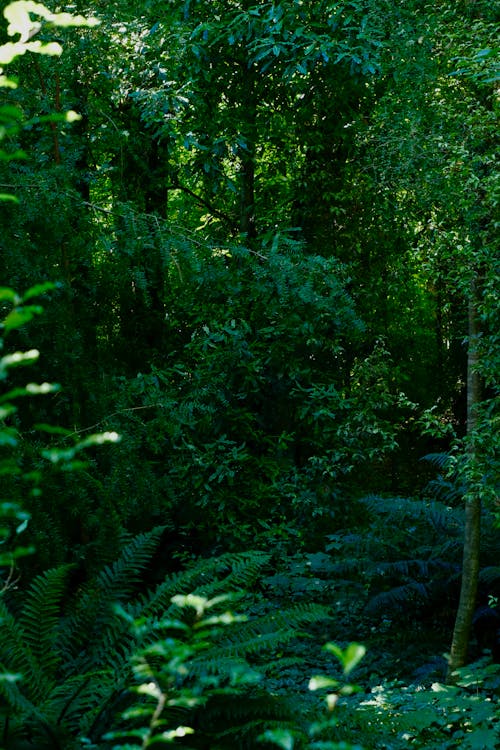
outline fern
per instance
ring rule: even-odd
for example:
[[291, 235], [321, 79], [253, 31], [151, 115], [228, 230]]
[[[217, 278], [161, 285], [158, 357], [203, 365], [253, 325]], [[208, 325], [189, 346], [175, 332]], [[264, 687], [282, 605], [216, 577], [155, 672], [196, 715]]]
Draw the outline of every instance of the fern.
[[130, 615], [135, 618], [140, 614], [145, 617], [153, 617], [169, 609], [172, 615], [176, 612], [172, 607], [171, 599], [175, 594], [197, 592], [208, 598], [212, 598], [218, 594], [251, 589], [255, 583], [262, 575], [271, 558], [269, 554], [258, 551], [237, 553], [228, 553], [217, 558], [206, 559], [198, 561], [181, 573], [171, 575], [152, 592], [142, 596], [136, 604], [126, 608]]
[[[271, 694], [258, 664], [265, 662], [265, 671], [278, 671], [283, 665], [283, 650], [300, 635], [300, 628], [325, 619], [328, 615], [327, 608], [308, 604], [298, 605], [285, 612], [273, 610], [264, 615], [234, 624], [225, 612], [226, 599], [220, 596], [210, 600], [197, 591], [190, 597], [177, 598], [166, 612], [164, 622], [159, 622], [155, 639], [135, 655], [135, 674], [148, 696], [152, 687], [166, 697], [161, 700], [162, 727], [176, 727], [179, 721], [194, 729], [203, 746], [223, 748], [255, 746], [256, 738], [266, 728], [278, 728], [296, 724], [302, 700]], [[154, 702], [138, 703], [127, 716], [143, 719], [151, 717], [151, 727], [139, 730], [146, 746], [155, 742], [156, 724]], [[227, 561], [234, 556], [224, 556], [218, 559], [200, 562], [200, 567], [220, 577], [217, 588], [227, 583], [233, 572]], [[250, 552], [245, 555], [253, 562], [251, 575], [255, 575], [260, 562], [268, 562], [262, 555]], [[151, 638], [151, 631], [140, 619], [139, 632]], [[284, 658], [287, 664], [297, 665], [297, 658]]]
[[447, 453], [432, 453], [424, 456], [422, 460], [427, 461], [442, 473], [428, 483], [428, 489], [432, 495], [445, 503], [456, 505], [462, 500], [465, 492], [465, 487], [457, 482], [456, 477], [450, 475], [450, 455]]
[[233, 694], [213, 697], [193, 718], [194, 728], [204, 735], [204, 740], [217, 748], [257, 748], [263, 746], [256, 740], [265, 730], [293, 730], [295, 739], [305, 738], [305, 720], [303, 702], [298, 696], [290, 697], [275, 696], [263, 691], [252, 695]]
[[55, 684], [57, 671], [61, 661], [61, 655], [57, 648], [57, 643], [59, 636], [61, 599], [65, 592], [68, 575], [72, 568], [71, 564], [47, 571], [36, 578], [28, 591], [27, 596], [19, 622], [19, 626], [24, 638], [25, 645], [32, 655], [36, 668], [24, 673], [23, 678], [29, 681], [31, 692], [35, 700], [50, 692]]
[[104, 705], [109, 705], [110, 712], [130, 673], [129, 659], [133, 644], [125, 622], [114, 614], [112, 603], [133, 596], [143, 571], [157, 546], [164, 528], [160, 527], [146, 534], [139, 535], [127, 546], [114, 564], [107, 567], [81, 591], [69, 614], [63, 616], [60, 610], [71, 566], [63, 566], [45, 572], [34, 580], [28, 592], [21, 615], [17, 620], [0, 598], [0, 659], [10, 671], [20, 672], [23, 678], [17, 683], [4, 683], [0, 688], [10, 708], [13, 730], [31, 723], [34, 736], [55, 736], [64, 728], [76, 737], [93, 726]]
[[34, 674], [36, 671], [36, 663], [31, 651], [27, 646], [23, 631], [20, 628], [17, 620], [7, 607], [4, 598], [0, 597], [0, 659], [4, 664], [9, 672], [25, 674]]
[[500, 566], [489, 566], [484, 568], [480, 572], [480, 581], [485, 584], [489, 586], [493, 584], [497, 584], [500, 580]]
[[413, 498], [391, 497], [383, 497], [379, 495], [369, 495], [361, 501], [371, 515], [378, 516], [383, 516], [389, 521], [397, 519], [398, 524], [408, 519], [419, 520], [427, 524], [429, 519], [438, 530], [452, 528], [461, 531], [463, 520], [463, 514], [461, 510], [452, 509], [441, 503]]
[[36, 710], [33, 704], [23, 693], [21, 680], [22, 674], [13, 674], [10, 665], [0, 662], [0, 696], [4, 698], [4, 703], [18, 714], [31, 714]]
[[126, 632], [125, 623], [115, 616], [112, 604], [132, 597], [136, 590], [141, 575], [155, 551], [165, 527], [158, 527], [149, 532], [138, 535], [125, 547], [117, 561], [103, 569], [94, 580], [87, 584], [74, 605], [73, 612], [69, 617], [64, 630], [66, 652], [68, 660], [76, 659], [80, 669], [94, 669], [110, 657], [113, 661]]
[[[298, 637], [299, 632], [291, 626], [286, 626], [273, 623], [271, 618], [260, 618], [227, 630], [224, 634], [211, 649], [209, 653], [204, 653], [192, 660], [189, 664], [195, 673], [205, 670], [216, 672], [225, 664], [243, 659], [258, 663], [262, 657], [267, 660], [268, 668], [271, 668], [272, 654], [283, 648], [288, 643]], [[304, 608], [303, 615], [310, 624], [315, 620], [313, 607], [309, 606]], [[315, 613], [318, 619], [325, 619], [327, 615], [325, 608], [318, 608]]]
[[450, 463], [450, 454], [445, 452], [439, 453], [430, 453], [423, 456], [421, 460], [429, 462], [439, 470], [444, 470], [448, 468]]
[[429, 591], [425, 584], [416, 581], [412, 581], [407, 584], [391, 588], [389, 591], [382, 592], [372, 597], [367, 606], [367, 612], [371, 614], [393, 612], [398, 609], [404, 610], [408, 610], [411, 601], [414, 605], [427, 601], [429, 597]]
[[116, 676], [109, 670], [99, 670], [94, 672], [90, 672], [71, 676], [53, 690], [43, 708], [46, 714], [51, 716], [55, 723], [66, 726], [76, 737], [81, 733], [89, 732], [106, 705], [115, 698], [117, 683]]
[[360, 629], [369, 634], [379, 627], [393, 640], [402, 637], [415, 622], [428, 629], [424, 639], [430, 644], [438, 633], [450, 624], [458, 598], [458, 585], [461, 561], [464, 514], [463, 510], [429, 498], [390, 497], [371, 495], [359, 500], [364, 518], [364, 528], [357, 534], [339, 532], [328, 537], [328, 561], [315, 576], [326, 583], [331, 582], [342, 607], [354, 611], [358, 627], [357, 632], [352, 632], [348, 616], [344, 617], [345, 638], [359, 637]]
[[[122, 699], [125, 688], [133, 683], [132, 668], [134, 662], [138, 681], [144, 674], [149, 682], [152, 665], [161, 664], [162, 650], [173, 637], [175, 655], [186, 655], [187, 673], [177, 673], [170, 687], [175, 696], [183, 683], [204, 694], [205, 688], [217, 700], [210, 686], [216, 684], [224, 691], [245, 695], [249, 710], [243, 723], [251, 734], [254, 728], [250, 707], [259, 705], [260, 694], [269, 696], [263, 683], [261, 687], [254, 686], [254, 668], [264, 661], [264, 673], [279, 671], [279, 654], [296, 640], [302, 629], [327, 618], [328, 608], [304, 603], [290, 608], [286, 612], [263, 605], [251, 590], [259, 587], [264, 574], [269, 569], [270, 555], [257, 551], [224, 555], [218, 558], [199, 561], [183, 572], [171, 576], [150, 592], [140, 592], [140, 579], [161, 538], [163, 527], [132, 539], [113, 564], [107, 566], [62, 608], [71, 565], [49, 570], [32, 581], [19, 618], [10, 612], [5, 602], [0, 598], [0, 661], [9, 671], [23, 673], [22, 681], [0, 683], [0, 693], [5, 701], [12, 731], [28, 727], [37, 742], [46, 744], [47, 736], [54, 747], [77, 747], [81, 737], [86, 736], [90, 742], [98, 741]], [[225, 613], [231, 599], [243, 610], [252, 608], [262, 613], [232, 627], [224, 627], [231, 618]], [[175, 594], [191, 594], [198, 598], [185, 600], [209, 602], [211, 617], [200, 621], [196, 609], [181, 604]], [[187, 719], [195, 715], [187, 705], [177, 705], [175, 698], [167, 716]], [[192, 640], [182, 641], [182, 632], [192, 632]], [[141, 666], [142, 653], [147, 655], [149, 667]], [[286, 662], [297, 664], [297, 658], [291, 654]], [[131, 629], [130, 622], [135, 620], [141, 625]], [[124, 617], [117, 614], [116, 605], [120, 606]]]

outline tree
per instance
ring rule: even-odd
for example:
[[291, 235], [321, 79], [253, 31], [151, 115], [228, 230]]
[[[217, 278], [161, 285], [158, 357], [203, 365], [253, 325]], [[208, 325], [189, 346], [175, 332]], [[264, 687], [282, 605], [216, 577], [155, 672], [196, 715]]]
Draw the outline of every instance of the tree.
[[[428, 274], [426, 282], [439, 291], [438, 309], [442, 336], [444, 318], [459, 303], [461, 313], [448, 323], [447, 346], [451, 351], [454, 337], [459, 341], [468, 335], [467, 367], [462, 366], [462, 380], [466, 393], [465, 441], [458, 443], [454, 468], [460, 465], [465, 488], [466, 520], [462, 589], [450, 659], [450, 674], [465, 662], [472, 616], [475, 605], [479, 567], [481, 501], [486, 500], [491, 508], [496, 502], [498, 487], [491, 474], [498, 470], [497, 445], [494, 430], [499, 394], [499, 370], [496, 355], [491, 356], [497, 341], [495, 330], [497, 315], [491, 303], [492, 289], [498, 276], [498, 263], [491, 212], [497, 201], [495, 196], [494, 137], [495, 130], [494, 51], [489, 45], [495, 32], [493, 19], [487, 7], [465, 4], [458, 24], [455, 8], [444, 6], [408, 23], [403, 48], [393, 52], [400, 69], [402, 60], [406, 72], [376, 105], [371, 133], [371, 153], [379, 154], [379, 172], [385, 185], [417, 236], [416, 248]], [[488, 390], [483, 392], [482, 379], [488, 380]]]
[[[364, 525], [360, 496], [369, 491], [417, 494], [430, 474], [419, 460], [423, 453], [446, 451], [469, 496], [495, 503], [497, 460], [491, 436], [497, 416], [498, 314], [495, 307], [497, 265], [489, 207], [494, 205], [491, 17], [483, 3], [438, 6], [367, 0], [338, 2], [174, 2], [161, 5], [124, 1], [94, 5], [102, 17], [101, 28], [76, 31], [65, 56], [32, 66], [23, 57], [16, 64], [26, 86], [11, 95], [32, 123], [27, 130], [11, 130], [11, 149], [32, 153], [32, 162], [1, 164], [2, 183], [13, 185], [22, 206], [8, 205], [2, 217], [3, 265], [11, 286], [23, 289], [50, 278], [58, 282], [52, 306], [35, 331], [46, 358], [36, 365], [40, 381], [63, 380], [67, 389], [50, 404], [58, 421], [82, 437], [99, 425], [125, 434], [119, 453], [99, 455], [77, 483], [56, 473], [49, 476], [50, 502], [31, 502], [42, 566], [79, 559], [85, 576], [111, 558], [126, 536], [161, 522], [169, 525], [163, 565], [176, 567], [181, 556], [278, 540], [288, 552], [297, 542], [321, 549], [326, 534]], [[480, 335], [472, 328], [469, 372], [484, 381], [482, 405], [471, 410], [466, 438], [467, 310]], [[39, 121], [50, 111], [70, 107], [84, 115], [72, 129]], [[29, 338], [21, 328], [16, 334], [21, 351]], [[18, 418], [31, 425], [29, 401]]]

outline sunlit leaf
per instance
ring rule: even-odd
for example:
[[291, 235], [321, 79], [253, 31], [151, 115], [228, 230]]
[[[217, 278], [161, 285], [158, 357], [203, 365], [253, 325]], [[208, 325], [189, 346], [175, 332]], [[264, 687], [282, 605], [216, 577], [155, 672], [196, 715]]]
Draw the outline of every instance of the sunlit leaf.
[[324, 648], [331, 653], [335, 655], [341, 664], [345, 674], [347, 674], [353, 670], [361, 660], [366, 653], [366, 649], [362, 644], [354, 643], [349, 644], [344, 651], [340, 647], [333, 643], [327, 643]]
[[45, 292], [54, 290], [57, 286], [51, 282], [44, 282], [46, 283], [38, 284], [29, 288], [24, 294], [21, 301], [25, 302], [34, 297], [44, 294]]
[[8, 300], [15, 304], [19, 304], [21, 300], [17, 293], [13, 289], [6, 287], [0, 287], [0, 300]]
[[35, 315], [41, 314], [43, 308], [39, 306], [28, 306], [18, 308], [10, 312], [3, 322], [3, 326], [6, 332], [20, 327], [32, 320]]

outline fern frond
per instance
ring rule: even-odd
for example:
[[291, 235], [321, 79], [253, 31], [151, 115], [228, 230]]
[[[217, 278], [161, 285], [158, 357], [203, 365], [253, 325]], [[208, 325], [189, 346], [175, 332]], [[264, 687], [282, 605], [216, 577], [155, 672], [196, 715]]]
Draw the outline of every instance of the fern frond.
[[210, 598], [222, 593], [227, 594], [244, 590], [249, 590], [262, 575], [262, 571], [269, 563], [272, 556], [259, 550], [239, 553], [226, 553], [220, 557], [200, 560], [183, 572], [169, 576], [165, 581], [158, 585], [154, 592], [141, 596], [138, 602], [127, 609], [133, 617], [157, 617], [161, 615], [167, 610], [172, 614], [179, 609], [172, 606], [171, 600], [174, 595], [194, 593]]
[[223, 635], [218, 639], [218, 643], [189, 662], [195, 671], [199, 668], [203, 670], [213, 671], [218, 669], [218, 662], [222, 663], [236, 659], [244, 659], [270, 653], [275, 650], [279, 649], [300, 635], [300, 627], [323, 621], [330, 616], [328, 609], [320, 605], [312, 604], [300, 604], [283, 612], [279, 611], [238, 624], [238, 627], [231, 627], [224, 629]]
[[126, 606], [126, 611], [136, 618], [140, 616], [149, 617], [157, 617], [164, 613], [171, 605], [171, 598], [181, 592], [191, 593], [198, 590], [206, 581], [207, 577], [208, 566], [203, 565], [178, 573], [169, 575], [162, 583], [158, 584], [154, 591], [140, 595], [137, 601]]
[[438, 533], [461, 538], [464, 525], [464, 512], [462, 508], [451, 508], [447, 505], [439, 502], [431, 502], [428, 507], [428, 517], [429, 521]]
[[17, 620], [7, 607], [4, 599], [0, 596], [0, 661], [3, 662], [7, 672], [25, 674], [34, 674], [37, 670], [37, 666], [30, 649], [25, 641], [24, 634]]
[[435, 559], [428, 560], [424, 559], [411, 559], [386, 562], [388, 561], [376, 563], [374, 567], [374, 572], [379, 575], [386, 576], [401, 576], [414, 578], [416, 576], [430, 577], [438, 571], [443, 572], [445, 569], [451, 573], [455, 571], [456, 566], [452, 563], [446, 562], [445, 560]]
[[70, 565], [64, 565], [47, 571], [35, 578], [28, 591], [19, 623], [22, 630], [26, 645], [30, 650], [37, 666], [36, 673], [25, 674], [25, 678], [36, 688], [36, 697], [41, 697], [50, 692], [56, 678], [57, 669], [61, 661], [61, 655], [57, 647], [59, 634], [61, 599], [66, 589], [67, 576], [74, 566]]
[[[141, 574], [151, 559], [158, 546], [161, 537], [166, 527], [160, 526], [149, 531], [138, 535], [123, 549], [117, 561], [110, 565], [106, 566], [98, 576], [93, 589], [104, 592], [111, 601], [122, 601], [133, 595]], [[92, 598], [92, 590], [87, 594], [87, 599]], [[86, 597], [82, 597], [82, 606]]]
[[385, 516], [389, 521], [396, 518], [399, 527], [404, 528], [403, 523], [408, 520], [420, 521], [428, 525], [432, 525], [438, 533], [446, 533], [452, 535], [460, 534], [463, 527], [463, 512], [461, 508], [456, 509], [438, 501], [431, 501], [412, 498], [392, 497], [388, 498], [377, 495], [370, 495], [360, 500], [370, 514], [376, 517]]
[[[246, 694], [244, 698], [234, 692], [212, 698], [199, 712], [199, 724], [195, 721], [195, 731], [203, 734], [208, 746], [220, 748], [251, 748], [260, 746], [256, 738], [267, 729], [291, 729], [297, 740], [301, 729], [298, 718], [304, 716], [303, 702], [299, 697], [285, 696], [274, 696], [266, 692], [255, 691], [254, 694]], [[303, 732], [302, 736], [305, 740], [305, 731], [302, 727]]]
[[446, 452], [439, 452], [435, 453], [430, 453], [425, 455], [420, 459], [423, 461], [427, 461], [440, 470], [446, 469], [449, 463], [450, 459], [450, 454]]
[[331, 618], [331, 611], [325, 606], [313, 603], [300, 603], [283, 610], [274, 611], [264, 616], [251, 621], [248, 625], [255, 623], [258, 628], [263, 631], [272, 630], [276, 627], [294, 629], [307, 625], [309, 626]]
[[66, 640], [65, 647], [68, 659], [79, 657], [80, 670], [99, 668], [105, 654], [113, 653], [115, 647], [123, 640], [127, 630], [127, 625], [122, 619], [117, 617], [113, 609], [114, 603], [125, 601], [133, 596], [140, 580], [140, 576], [156, 550], [165, 527], [161, 526], [137, 536], [125, 547], [117, 561], [103, 569], [96, 579], [87, 585], [77, 601], [74, 611], [67, 621], [62, 635]]
[[25, 696], [21, 688], [21, 683], [22, 675], [19, 675], [19, 679], [11, 679], [11, 671], [6, 664], [0, 662], [0, 696], [11, 711], [18, 716], [32, 716], [36, 711], [34, 704]]
[[383, 612], [385, 613], [408, 607], [416, 602], [422, 602], [427, 601], [429, 597], [429, 593], [426, 585], [416, 581], [399, 586], [393, 588], [388, 591], [382, 592], [371, 598], [366, 607], [366, 611], [371, 614]]
[[117, 676], [108, 669], [71, 676], [55, 688], [41, 707], [51, 719], [54, 725], [65, 726], [74, 734], [86, 734], [89, 730], [98, 716], [122, 686]]
[[500, 580], [500, 566], [489, 566], [480, 570], [479, 577], [481, 581], [488, 585], [496, 583]]
[[227, 591], [235, 589], [250, 589], [262, 574], [262, 571], [269, 562], [272, 556], [267, 553], [252, 550], [252, 551], [239, 553], [228, 553], [216, 559], [217, 566], [216, 571], [220, 577], [222, 572], [224, 574], [223, 578]]
[[430, 480], [427, 486], [428, 490], [437, 498], [443, 502], [449, 504], [461, 499], [462, 494], [453, 483], [439, 476], [435, 479]]

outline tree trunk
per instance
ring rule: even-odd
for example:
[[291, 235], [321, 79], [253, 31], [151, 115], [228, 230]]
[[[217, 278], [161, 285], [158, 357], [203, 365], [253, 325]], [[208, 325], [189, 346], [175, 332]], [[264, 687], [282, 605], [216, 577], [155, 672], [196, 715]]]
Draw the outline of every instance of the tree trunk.
[[[466, 663], [468, 646], [477, 593], [479, 570], [480, 544], [481, 500], [473, 488], [466, 488], [465, 522], [461, 590], [449, 659], [447, 682], [453, 682], [453, 672]], [[481, 399], [481, 379], [477, 371], [478, 357], [478, 340], [480, 332], [478, 309], [478, 291], [477, 280], [472, 283], [469, 303], [468, 318], [469, 333], [467, 371], [467, 434], [469, 439], [467, 460], [471, 466], [477, 458], [473, 435], [477, 422], [477, 407]]]

